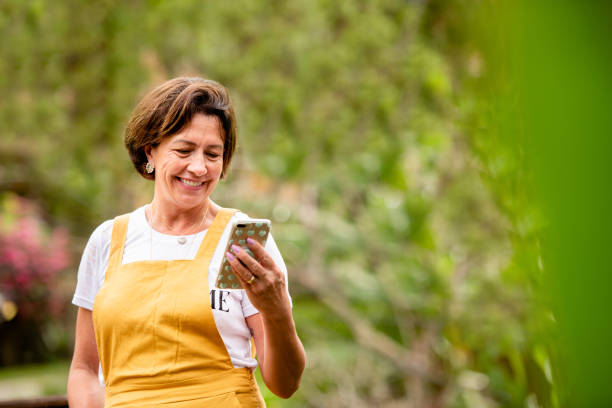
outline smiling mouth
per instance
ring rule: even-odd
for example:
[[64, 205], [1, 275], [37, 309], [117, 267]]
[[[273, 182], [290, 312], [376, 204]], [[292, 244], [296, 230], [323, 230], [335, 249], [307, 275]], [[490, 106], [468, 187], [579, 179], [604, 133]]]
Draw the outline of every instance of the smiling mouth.
[[185, 184], [192, 187], [198, 187], [203, 185], [204, 184], [203, 180], [202, 182], [197, 182], [189, 180], [183, 178], [177, 177], [179, 181], [180, 181]]

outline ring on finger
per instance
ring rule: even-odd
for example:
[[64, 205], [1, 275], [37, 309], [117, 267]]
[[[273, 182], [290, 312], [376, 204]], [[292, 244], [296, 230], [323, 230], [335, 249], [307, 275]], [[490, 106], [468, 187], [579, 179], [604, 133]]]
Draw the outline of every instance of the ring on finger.
[[246, 282], [249, 285], [253, 285], [251, 284], [255, 281], [256, 277], [255, 275], [252, 275], [250, 279]]

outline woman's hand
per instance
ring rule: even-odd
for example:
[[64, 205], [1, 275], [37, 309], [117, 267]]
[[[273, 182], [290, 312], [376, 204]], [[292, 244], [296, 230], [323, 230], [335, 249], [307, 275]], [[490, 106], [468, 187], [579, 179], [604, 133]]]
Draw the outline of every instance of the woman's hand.
[[231, 249], [233, 253], [227, 251], [226, 255], [230, 265], [244, 288], [252, 304], [264, 315], [281, 311], [290, 311], [290, 303], [286, 287], [285, 276], [261, 244], [250, 238], [247, 238], [247, 245], [256, 257], [251, 257], [244, 249], [236, 245], [232, 245]]
[[298, 389], [306, 361], [305, 351], [297, 334], [293, 318], [284, 274], [261, 245], [254, 240], [247, 238], [247, 244], [255, 256], [253, 259], [243, 248], [232, 246], [233, 253], [225, 253], [234, 272], [240, 281], [253, 305], [258, 309], [260, 313], [247, 317], [247, 322], [255, 341], [262, 377], [268, 388], [277, 395], [283, 398], [288, 398]]

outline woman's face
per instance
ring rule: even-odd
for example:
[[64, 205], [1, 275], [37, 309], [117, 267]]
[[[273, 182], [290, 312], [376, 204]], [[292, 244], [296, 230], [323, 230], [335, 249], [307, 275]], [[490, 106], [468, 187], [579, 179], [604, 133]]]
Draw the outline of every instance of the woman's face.
[[155, 165], [155, 198], [166, 204], [185, 210], [206, 205], [209, 196], [212, 192], [220, 178], [223, 164], [223, 154], [224, 146], [222, 138], [222, 128], [218, 116], [212, 115], [196, 114], [188, 125], [180, 132], [163, 140], [161, 144], [156, 147], [147, 149], [148, 161]]

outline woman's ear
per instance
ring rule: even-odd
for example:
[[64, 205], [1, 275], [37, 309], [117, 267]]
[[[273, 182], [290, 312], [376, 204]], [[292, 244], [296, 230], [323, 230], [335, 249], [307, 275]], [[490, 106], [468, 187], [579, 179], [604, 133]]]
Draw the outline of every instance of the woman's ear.
[[152, 152], [152, 146], [149, 145], [144, 148], [144, 151], [146, 155], [148, 162], [152, 162], [153, 161]]

